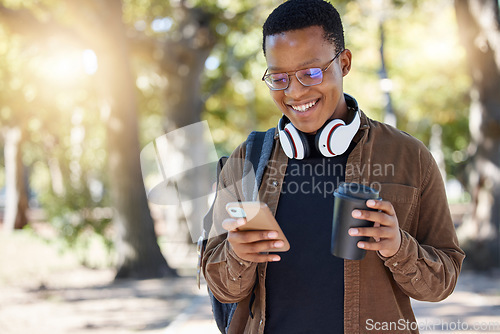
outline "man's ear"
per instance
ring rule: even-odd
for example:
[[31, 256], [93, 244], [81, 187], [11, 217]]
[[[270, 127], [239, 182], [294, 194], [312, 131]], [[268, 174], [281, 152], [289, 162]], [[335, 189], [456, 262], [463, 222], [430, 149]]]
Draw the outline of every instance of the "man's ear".
[[345, 49], [345, 51], [341, 54], [340, 59], [340, 63], [342, 71], [342, 75], [345, 76], [349, 73], [351, 68], [352, 54], [350, 50], [349, 49]]

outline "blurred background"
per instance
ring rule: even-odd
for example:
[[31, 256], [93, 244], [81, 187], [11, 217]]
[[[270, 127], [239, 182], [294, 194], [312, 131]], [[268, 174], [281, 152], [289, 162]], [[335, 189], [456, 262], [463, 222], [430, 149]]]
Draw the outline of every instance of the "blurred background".
[[[197, 306], [206, 292], [195, 290], [196, 250], [186, 225], [187, 218], [208, 208], [147, 203], [139, 157], [141, 149], [163, 134], [204, 120], [208, 123], [218, 156], [229, 154], [253, 130], [265, 130], [276, 125], [280, 116], [261, 77], [267, 67], [262, 52], [262, 25], [266, 17], [282, 1], [220, 0], [0, 0], [0, 278], [0, 332], [42, 333], [45, 325], [51, 333], [66, 332], [47, 320], [52, 313], [46, 307], [84, 300], [121, 296], [124, 290], [134, 298], [152, 302], [141, 310], [129, 306], [134, 317], [114, 318], [111, 311], [127, 309], [128, 302], [119, 299], [95, 322], [66, 317], [74, 332], [99, 329], [112, 332], [168, 328], [182, 309], [194, 315], [184, 295]], [[500, 24], [499, 0], [354, 0], [332, 2], [343, 18], [346, 45], [353, 53], [353, 68], [344, 81], [344, 90], [354, 96], [367, 116], [392, 124], [420, 139], [430, 148], [446, 182], [450, 206], [461, 244], [468, 254], [464, 267], [480, 275], [498, 274], [500, 259]], [[208, 184], [203, 175], [180, 176], [176, 185]], [[21, 307], [41, 299], [37, 320], [30, 321]], [[199, 138], [186, 137], [184, 144], [196, 148]], [[195, 159], [200, 153], [194, 149], [182, 159]], [[72, 308], [60, 307], [53, 312], [64, 312]], [[163, 301], [160, 308], [154, 306], [156, 298]]]

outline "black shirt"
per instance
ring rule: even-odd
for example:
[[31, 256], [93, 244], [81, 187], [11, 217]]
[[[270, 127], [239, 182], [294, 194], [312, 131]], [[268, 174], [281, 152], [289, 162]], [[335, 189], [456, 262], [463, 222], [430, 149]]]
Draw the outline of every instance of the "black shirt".
[[330, 158], [323, 157], [314, 147], [314, 136], [307, 136], [312, 149], [311, 156], [302, 160], [290, 159], [284, 180], [276, 214], [276, 218], [289, 242], [291, 247], [288, 252], [280, 253], [281, 262], [268, 263], [266, 281], [266, 317], [265, 334], [308, 334], [343, 333], [344, 285], [343, 260], [332, 255], [330, 251], [334, 197], [333, 193], [340, 182], [344, 182], [347, 157], [353, 148], [354, 144], [343, 155]]

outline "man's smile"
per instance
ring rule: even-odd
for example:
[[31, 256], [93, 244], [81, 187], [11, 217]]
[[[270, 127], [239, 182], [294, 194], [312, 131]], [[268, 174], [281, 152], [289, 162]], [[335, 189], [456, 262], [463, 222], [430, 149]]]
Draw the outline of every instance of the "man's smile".
[[290, 104], [289, 106], [294, 110], [298, 112], [304, 112], [308, 110], [314, 106], [320, 100], [318, 99], [313, 101], [301, 104], [293, 104], [295, 105]]

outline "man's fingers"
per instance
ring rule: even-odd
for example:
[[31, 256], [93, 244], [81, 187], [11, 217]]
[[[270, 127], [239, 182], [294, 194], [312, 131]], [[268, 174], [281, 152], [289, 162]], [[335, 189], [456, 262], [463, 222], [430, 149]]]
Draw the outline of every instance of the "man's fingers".
[[225, 219], [222, 223], [222, 227], [226, 230], [229, 231], [233, 231], [247, 223], [245, 218], [241, 218], [237, 219], [227, 218], [229, 219]]
[[381, 224], [382, 225], [387, 225], [388, 222], [386, 218], [387, 218], [387, 214], [383, 212], [379, 212], [363, 210], [353, 210], [352, 215], [353, 218], [372, 221], [373, 222], [377, 222]]
[[367, 250], [378, 251], [386, 248], [389, 243], [387, 241], [375, 242], [361, 241], [356, 245], [360, 248]]
[[267, 254], [268, 252], [272, 252], [274, 249], [283, 247], [284, 243], [282, 240], [272, 240], [258, 241], [250, 243], [240, 243], [236, 242], [234, 238], [238, 238], [240, 234], [241, 235], [248, 234], [252, 234], [257, 235], [252, 232], [258, 232], [256, 231], [251, 231], [247, 232], [229, 232], [228, 236], [228, 240], [235, 253], [241, 258], [247, 261], [256, 262], [273, 262], [280, 261], [280, 256], [275, 254]]
[[371, 221], [375, 223], [379, 223], [381, 227], [382, 226], [392, 226], [396, 223], [395, 216], [393, 216], [389, 215], [384, 212], [373, 211], [363, 210], [353, 210], [352, 215], [353, 218]]
[[349, 235], [354, 236], [361, 236], [372, 237], [377, 241], [379, 241], [384, 238], [388, 238], [392, 236], [391, 229], [386, 227], [355, 227], [357, 228], [352, 228], [348, 230]]
[[361, 241], [357, 243], [358, 247], [367, 250], [373, 250], [378, 251], [382, 256], [389, 257], [394, 255], [398, 250], [401, 244], [401, 240], [398, 220], [393, 205], [387, 201], [367, 200], [366, 205], [370, 208], [378, 210], [376, 211], [361, 210], [357, 209], [352, 211], [352, 217], [355, 218], [374, 222], [373, 227], [358, 227], [349, 229], [349, 235], [354, 236], [362, 236], [371, 237], [376, 241]]
[[[380, 223], [376, 222], [375, 222], [373, 227], [374, 227], [376, 228], [381, 226]], [[374, 238], [376, 242], [380, 242], [381, 239], [378, 237], [374, 237]]]
[[222, 227], [228, 231], [227, 239], [233, 250], [240, 258], [248, 261], [260, 263], [265, 262], [275, 262], [281, 260], [280, 256], [275, 254], [269, 254], [267, 253], [284, 246], [283, 240], [278, 240], [278, 232], [276, 231], [265, 230], [257, 231], [242, 231], [237, 229], [247, 223], [245, 218], [235, 219], [229, 218], [222, 221]]
[[382, 211], [391, 216], [395, 216], [395, 211], [393, 206], [391, 202], [387, 201], [379, 200], [367, 200], [366, 205], [370, 208], [376, 209]]
[[242, 259], [253, 262], [257, 263], [272, 262], [276, 262], [281, 260], [280, 256], [275, 254], [244, 254], [242, 258]]
[[247, 232], [243, 232], [231, 233], [231, 231], [229, 236], [228, 234], [228, 240], [235, 251], [237, 250], [238, 253], [247, 253], [245, 254], [254, 253], [258, 253], [270, 251], [274, 249], [280, 248], [284, 246], [284, 242], [281, 240], [271, 240], [261, 241], [260, 239], [255, 242], [242, 242], [238, 234], [247, 234]]
[[278, 232], [272, 231], [263, 230], [261, 231], [230, 231], [228, 236], [228, 240], [232, 243], [251, 243], [264, 240], [270, 240], [278, 238]]

